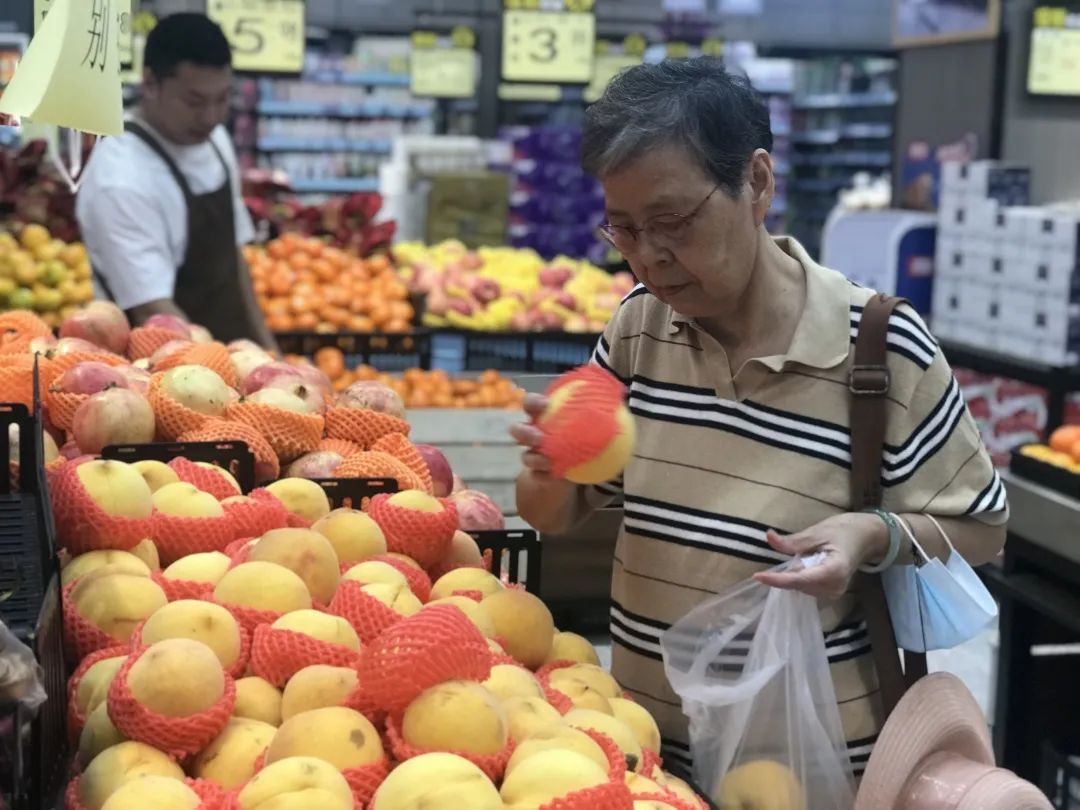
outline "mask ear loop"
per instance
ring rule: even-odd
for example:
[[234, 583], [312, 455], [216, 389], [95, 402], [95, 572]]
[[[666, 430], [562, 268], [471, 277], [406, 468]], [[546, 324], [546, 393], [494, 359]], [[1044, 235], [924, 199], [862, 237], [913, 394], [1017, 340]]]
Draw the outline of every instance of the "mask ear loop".
[[[83, 151], [83, 132], [76, 130], [69, 130], [66, 148], [68, 164], [61, 158], [59, 143], [59, 129], [56, 129], [55, 136], [46, 139], [48, 157], [67, 185], [73, 195], [78, 191], [81, 185], [84, 166]], [[95, 143], [99, 139], [95, 136]]]
[[934, 526], [944, 541], [949, 550], [950, 555], [957, 553], [950, 539], [938, 521], [934, 516], [928, 514], [924, 515]]
[[[919, 543], [907, 522], [897, 515], [896, 518], [902, 530], [912, 544], [916, 581], [918, 580], [918, 569], [931, 560]], [[926, 626], [924, 615], [922, 590], [916, 586], [915, 597], [919, 613], [919, 627], [924, 649], [927, 647]], [[937, 525], [932, 516], [930, 519]]]

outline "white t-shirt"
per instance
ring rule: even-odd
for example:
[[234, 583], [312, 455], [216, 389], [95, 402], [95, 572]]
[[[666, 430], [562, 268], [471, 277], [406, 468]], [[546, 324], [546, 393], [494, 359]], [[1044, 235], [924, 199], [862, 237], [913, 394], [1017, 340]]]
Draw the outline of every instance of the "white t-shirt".
[[[134, 133], [126, 132], [120, 136], [104, 138], [96, 144], [84, 172], [76, 203], [77, 219], [95, 271], [103, 277], [117, 305], [126, 310], [154, 300], [173, 298], [177, 269], [182, 265], [188, 244], [187, 209], [181, 189], [160, 156]], [[144, 122], [140, 122], [171, 156], [196, 196], [218, 190], [226, 180], [222, 164], [209, 141], [195, 146], [177, 146], [160, 136]], [[239, 173], [235, 152], [225, 128], [221, 125], [210, 135], [228, 166], [232, 181], [237, 245], [242, 245], [254, 239], [254, 227], [241, 196]]]

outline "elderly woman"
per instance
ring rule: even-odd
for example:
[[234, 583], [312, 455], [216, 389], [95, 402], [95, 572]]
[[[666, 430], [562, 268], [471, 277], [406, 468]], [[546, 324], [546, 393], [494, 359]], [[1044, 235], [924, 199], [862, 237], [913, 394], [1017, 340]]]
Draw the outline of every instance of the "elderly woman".
[[[665, 680], [659, 634], [707, 597], [751, 576], [774, 587], [799, 589], [818, 598], [834, 684], [854, 773], [861, 774], [884, 718], [861, 602], [850, 589], [856, 571], [884, 560], [891, 544], [885, 517], [850, 509], [851, 446], [849, 377], [858, 322], [871, 293], [814, 262], [796, 241], [772, 236], [763, 227], [775, 190], [769, 108], [745, 79], [728, 73], [720, 62], [705, 58], [636, 67], [621, 74], [586, 115], [584, 167], [604, 185], [608, 221], [602, 232], [627, 259], [640, 284], [623, 301], [600, 341], [593, 359], [624, 382], [639, 439], [622, 479], [597, 487], [579, 487], [551, 476], [534, 426], [518, 425], [513, 434], [526, 451], [516, 494], [521, 515], [543, 532], [562, 533], [621, 493], [626, 506], [614, 559], [610, 621], [615, 676], [660, 722], [666, 755], [688, 765], [687, 725], [677, 698]], [[1007, 517], [1006, 496], [944, 355], [917, 313], [902, 305], [889, 320], [887, 431], [882, 467], [885, 509], [905, 520], [928, 553], [947, 558], [948, 549], [926, 515], [936, 516], [959, 553], [972, 565], [984, 564], [1002, 551]], [[826, 563], [794, 574], [761, 573], [793, 555], [824, 551]], [[532, 397], [526, 410], [538, 414], [545, 402]], [[910, 550], [902, 550], [896, 563], [911, 563]]]

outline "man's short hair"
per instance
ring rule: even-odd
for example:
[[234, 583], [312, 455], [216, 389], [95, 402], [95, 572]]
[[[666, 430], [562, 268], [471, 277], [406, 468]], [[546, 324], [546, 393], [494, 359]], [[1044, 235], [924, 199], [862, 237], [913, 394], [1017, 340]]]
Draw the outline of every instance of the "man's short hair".
[[231, 66], [232, 59], [231, 48], [220, 26], [203, 14], [195, 13], [177, 13], [161, 19], [148, 35], [144, 55], [144, 65], [160, 80], [175, 74], [180, 64], [186, 62], [202, 67], [226, 68]]

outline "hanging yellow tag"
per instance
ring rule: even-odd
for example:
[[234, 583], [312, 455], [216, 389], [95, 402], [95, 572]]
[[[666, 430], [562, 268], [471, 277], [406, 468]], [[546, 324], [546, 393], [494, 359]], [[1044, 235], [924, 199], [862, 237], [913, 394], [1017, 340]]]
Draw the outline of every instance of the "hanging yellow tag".
[[95, 134], [116, 135], [123, 132], [123, 113], [116, 30], [117, 18], [115, 0], [52, 0], [47, 13], [0, 100], [0, 112]]
[[475, 94], [477, 79], [477, 56], [474, 50], [462, 48], [442, 49], [414, 49], [410, 56], [410, 84], [412, 96], [438, 98], [472, 98]]
[[304, 67], [305, 39], [305, 5], [303, 0], [208, 0], [207, 15], [222, 27], [233, 49], [233, 66], [237, 71], [298, 73]]
[[595, 18], [591, 13], [508, 11], [504, 13], [502, 61], [502, 79], [510, 81], [573, 82], [588, 82], [592, 74], [595, 42]]

